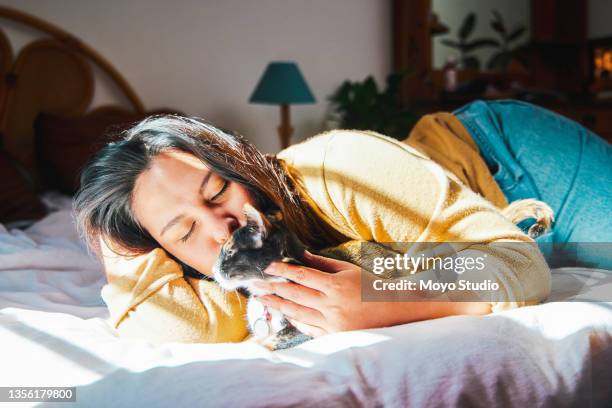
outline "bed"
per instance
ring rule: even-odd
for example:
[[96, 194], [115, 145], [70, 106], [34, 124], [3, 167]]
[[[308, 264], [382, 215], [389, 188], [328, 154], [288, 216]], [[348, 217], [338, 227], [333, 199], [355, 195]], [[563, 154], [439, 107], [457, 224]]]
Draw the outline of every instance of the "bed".
[[[89, 253], [77, 235], [71, 215], [70, 176], [61, 188], [37, 193], [45, 215], [34, 220], [14, 220], [0, 225], [0, 387], [65, 386], [76, 387], [76, 403], [29, 403], [38, 406], [130, 407], [205, 406], [267, 407], [282, 406], [377, 406], [400, 407], [478, 406], [524, 407], [535, 406], [612, 406], [612, 302], [601, 301], [612, 291], [612, 271], [575, 268], [553, 269], [553, 291], [547, 303], [481, 317], [457, 316], [379, 329], [346, 332], [323, 336], [289, 350], [272, 352], [252, 342], [217, 344], [191, 344], [169, 343], [157, 347], [146, 341], [119, 339], [107, 321], [109, 315], [99, 293], [106, 281], [99, 262]], [[11, 138], [9, 151], [26, 170], [40, 167], [36, 131], [22, 124], [14, 128], [3, 122], [3, 133]], [[31, 23], [20, 13], [0, 8], [0, 15]], [[91, 114], [86, 105], [70, 115], [78, 121]], [[132, 100], [130, 113], [146, 112], [137, 98]], [[83, 50], [83, 43], [66, 40], [66, 32], [62, 44]], [[28, 114], [30, 126], [43, 110]], [[4, 108], [6, 113], [7, 99], [3, 93]]]
[[77, 406], [97, 407], [238, 406], [383, 406], [397, 407], [482, 406], [524, 407], [533, 406], [609, 406], [612, 402], [612, 302], [588, 302], [596, 293], [583, 288], [593, 287], [593, 291], [612, 290], [611, 271], [570, 268], [553, 270], [553, 294], [547, 303], [482, 317], [458, 316], [380, 329], [339, 333], [321, 337], [293, 349], [273, 352], [253, 343], [203, 344], [170, 343], [157, 347], [145, 341], [120, 340], [107, 323], [108, 313], [98, 293], [106, 281], [96, 259], [88, 255], [72, 224], [69, 196], [46, 194], [44, 200], [56, 210], [25, 230], [0, 228], [0, 362], [0, 385], [5, 386], [77, 386]]

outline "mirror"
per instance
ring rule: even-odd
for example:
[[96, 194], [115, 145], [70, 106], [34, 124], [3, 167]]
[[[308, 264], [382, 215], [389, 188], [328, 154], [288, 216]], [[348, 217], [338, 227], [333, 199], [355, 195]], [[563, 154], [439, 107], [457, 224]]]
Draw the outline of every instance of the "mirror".
[[431, 0], [431, 17], [435, 21], [432, 42], [432, 63], [434, 69], [442, 70], [447, 62], [460, 61], [462, 69], [480, 71], [505, 71], [512, 60], [512, 52], [517, 48], [529, 42], [530, 36], [530, 0]]

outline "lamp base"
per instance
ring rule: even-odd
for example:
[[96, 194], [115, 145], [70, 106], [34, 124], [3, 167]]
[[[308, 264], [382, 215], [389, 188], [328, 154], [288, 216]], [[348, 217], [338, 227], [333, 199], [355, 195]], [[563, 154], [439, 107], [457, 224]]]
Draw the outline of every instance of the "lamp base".
[[280, 139], [281, 145], [281, 149], [284, 149], [288, 147], [290, 143], [290, 139], [294, 129], [290, 124], [290, 113], [288, 104], [283, 104], [280, 106], [281, 110], [281, 123], [278, 127], [278, 131]]

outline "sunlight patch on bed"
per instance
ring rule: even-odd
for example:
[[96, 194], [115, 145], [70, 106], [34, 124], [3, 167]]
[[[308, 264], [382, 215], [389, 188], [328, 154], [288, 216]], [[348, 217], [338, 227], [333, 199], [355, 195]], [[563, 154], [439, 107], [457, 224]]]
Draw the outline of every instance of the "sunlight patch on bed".
[[351, 331], [347, 332], [342, 332], [320, 337], [306, 343], [305, 343], [297, 348], [322, 355], [328, 355], [352, 347], [365, 347], [374, 344], [390, 340], [390, 337], [376, 333], [367, 331]]

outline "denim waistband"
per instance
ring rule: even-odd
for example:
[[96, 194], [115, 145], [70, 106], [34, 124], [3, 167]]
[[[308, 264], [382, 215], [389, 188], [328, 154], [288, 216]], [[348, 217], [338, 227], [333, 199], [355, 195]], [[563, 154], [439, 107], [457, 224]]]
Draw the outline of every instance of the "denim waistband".
[[458, 109], [453, 112], [466, 128], [479, 148], [481, 155], [491, 171], [492, 175], [509, 202], [525, 198], [533, 198], [540, 199], [539, 194], [531, 177], [527, 174], [508, 148], [505, 136], [500, 126], [498, 118], [485, 101], [477, 100]]

